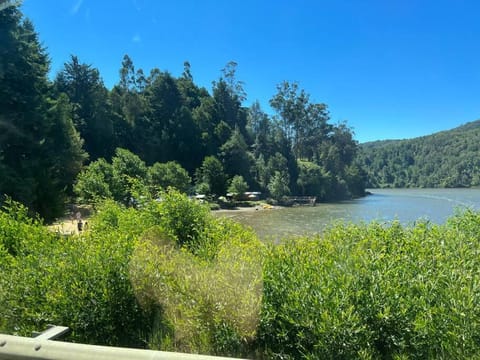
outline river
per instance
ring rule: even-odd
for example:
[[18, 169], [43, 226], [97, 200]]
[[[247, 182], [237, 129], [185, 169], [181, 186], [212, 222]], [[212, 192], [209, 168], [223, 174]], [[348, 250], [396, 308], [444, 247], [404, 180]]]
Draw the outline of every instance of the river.
[[236, 211], [222, 212], [221, 216], [227, 216], [253, 228], [260, 238], [276, 241], [287, 236], [319, 233], [332, 222], [340, 220], [348, 222], [369, 222], [373, 220], [384, 222], [397, 220], [406, 225], [410, 225], [419, 219], [427, 220], [438, 224], [442, 223], [456, 211], [468, 208], [480, 211], [480, 189], [374, 189], [368, 190], [373, 194], [359, 199], [335, 203], [320, 203], [315, 206], [304, 206], [271, 210], [253, 211]]

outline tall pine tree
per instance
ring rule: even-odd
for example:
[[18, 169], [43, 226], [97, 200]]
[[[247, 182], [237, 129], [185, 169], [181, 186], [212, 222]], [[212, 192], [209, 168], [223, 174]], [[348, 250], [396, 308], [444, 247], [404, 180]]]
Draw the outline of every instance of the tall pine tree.
[[31, 22], [23, 19], [22, 15], [16, 7], [10, 7], [0, 12], [0, 169], [2, 173], [0, 177], [0, 194], [8, 196], [27, 205], [32, 211], [36, 211], [48, 221], [62, 213], [72, 180], [78, 172], [86, 156], [81, 147], [82, 143], [74, 128], [68, 109], [69, 105], [65, 98], [61, 98], [57, 101], [50, 99], [51, 87], [47, 79], [49, 63], [46, 52], [42, 47]]
[[108, 99], [108, 91], [105, 87], [101, 78], [98, 70], [90, 65], [80, 62], [78, 58], [72, 55], [70, 61], [64, 64], [64, 68], [58, 73], [54, 83], [57, 93], [66, 93], [72, 104], [72, 117], [76, 128], [84, 141], [84, 146], [89, 155], [90, 160], [95, 160], [100, 157], [110, 158], [113, 154], [114, 149], [112, 117]]

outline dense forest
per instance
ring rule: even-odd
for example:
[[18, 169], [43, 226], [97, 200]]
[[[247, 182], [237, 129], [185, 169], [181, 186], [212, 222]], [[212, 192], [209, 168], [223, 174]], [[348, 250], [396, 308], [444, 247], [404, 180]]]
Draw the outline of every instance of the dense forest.
[[[210, 91], [195, 84], [190, 63], [184, 62], [184, 72], [178, 77], [156, 68], [146, 72], [135, 67], [131, 58], [125, 54], [120, 66], [118, 83], [111, 89], [106, 88], [98, 69], [73, 55], [51, 81], [48, 77], [49, 63], [47, 51], [42, 45], [31, 22], [23, 17], [18, 7], [9, 7], [0, 12], [0, 193], [19, 201], [48, 220], [61, 215], [65, 205], [75, 194], [85, 200], [111, 197], [124, 201], [129, 198], [130, 184], [146, 183], [153, 190], [170, 184], [165, 178], [175, 179], [175, 173], [181, 174], [183, 190], [217, 196], [225, 194], [229, 187], [259, 191], [277, 201], [290, 194], [317, 196], [319, 200], [339, 199], [362, 195], [364, 191], [364, 176], [359, 167], [353, 163], [358, 145], [346, 123], [331, 125], [327, 105], [310, 101], [310, 96], [294, 82], [281, 82], [269, 103], [275, 115], [265, 113], [258, 102], [249, 107], [245, 107], [246, 94], [243, 83], [236, 78], [236, 62], [227, 63]], [[76, 179], [80, 173], [80, 185]]]
[[427, 188], [432, 187], [467, 187], [480, 185], [480, 119], [451, 130], [440, 132], [427, 136], [412, 139], [380, 141], [361, 144], [358, 154], [359, 165], [367, 171], [367, 186], [375, 188], [380, 187], [394, 187], [398, 188], [413, 187]]

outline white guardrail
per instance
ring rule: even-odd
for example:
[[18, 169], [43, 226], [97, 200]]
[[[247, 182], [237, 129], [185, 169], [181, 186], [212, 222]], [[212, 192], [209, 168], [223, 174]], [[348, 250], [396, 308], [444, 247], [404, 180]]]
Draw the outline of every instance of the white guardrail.
[[90, 345], [57, 341], [52, 340], [66, 333], [69, 328], [55, 326], [33, 338], [24, 337], [0, 334], [0, 359], [17, 360], [37, 359], [52, 360], [74, 359], [75, 360], [111, 360], [115, 359], [164, 360], [168, 359], [175, 360], [232, 360], [232, 358], [218, 357], [211, 356], [157, 351], [137, 349]]

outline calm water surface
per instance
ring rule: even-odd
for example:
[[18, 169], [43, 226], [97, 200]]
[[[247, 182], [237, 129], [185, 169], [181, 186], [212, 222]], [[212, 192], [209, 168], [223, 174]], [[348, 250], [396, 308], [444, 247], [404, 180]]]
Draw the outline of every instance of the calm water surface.
[[382, 222], [397, 220], [407, 225], [413, 224], [418, 219], [428, 220], [434, 223], [442, 223], [457, 210], [468, 208], [480, 210], [480, 189], [374, 189], [369, 191], [373, 194], [356, 200], [330, 204], [318, 204], [314, 207], [306, 206], [273, 210], [245, 212], [237, 212], [233, 211], [220, 215], [230, 217], [253, 228], [262, 239], [270, 238], [276, 240], [286, 236], [318, 233], [334, 221], [341, 220], [349, 222], [368, 222], [374, 220]]

